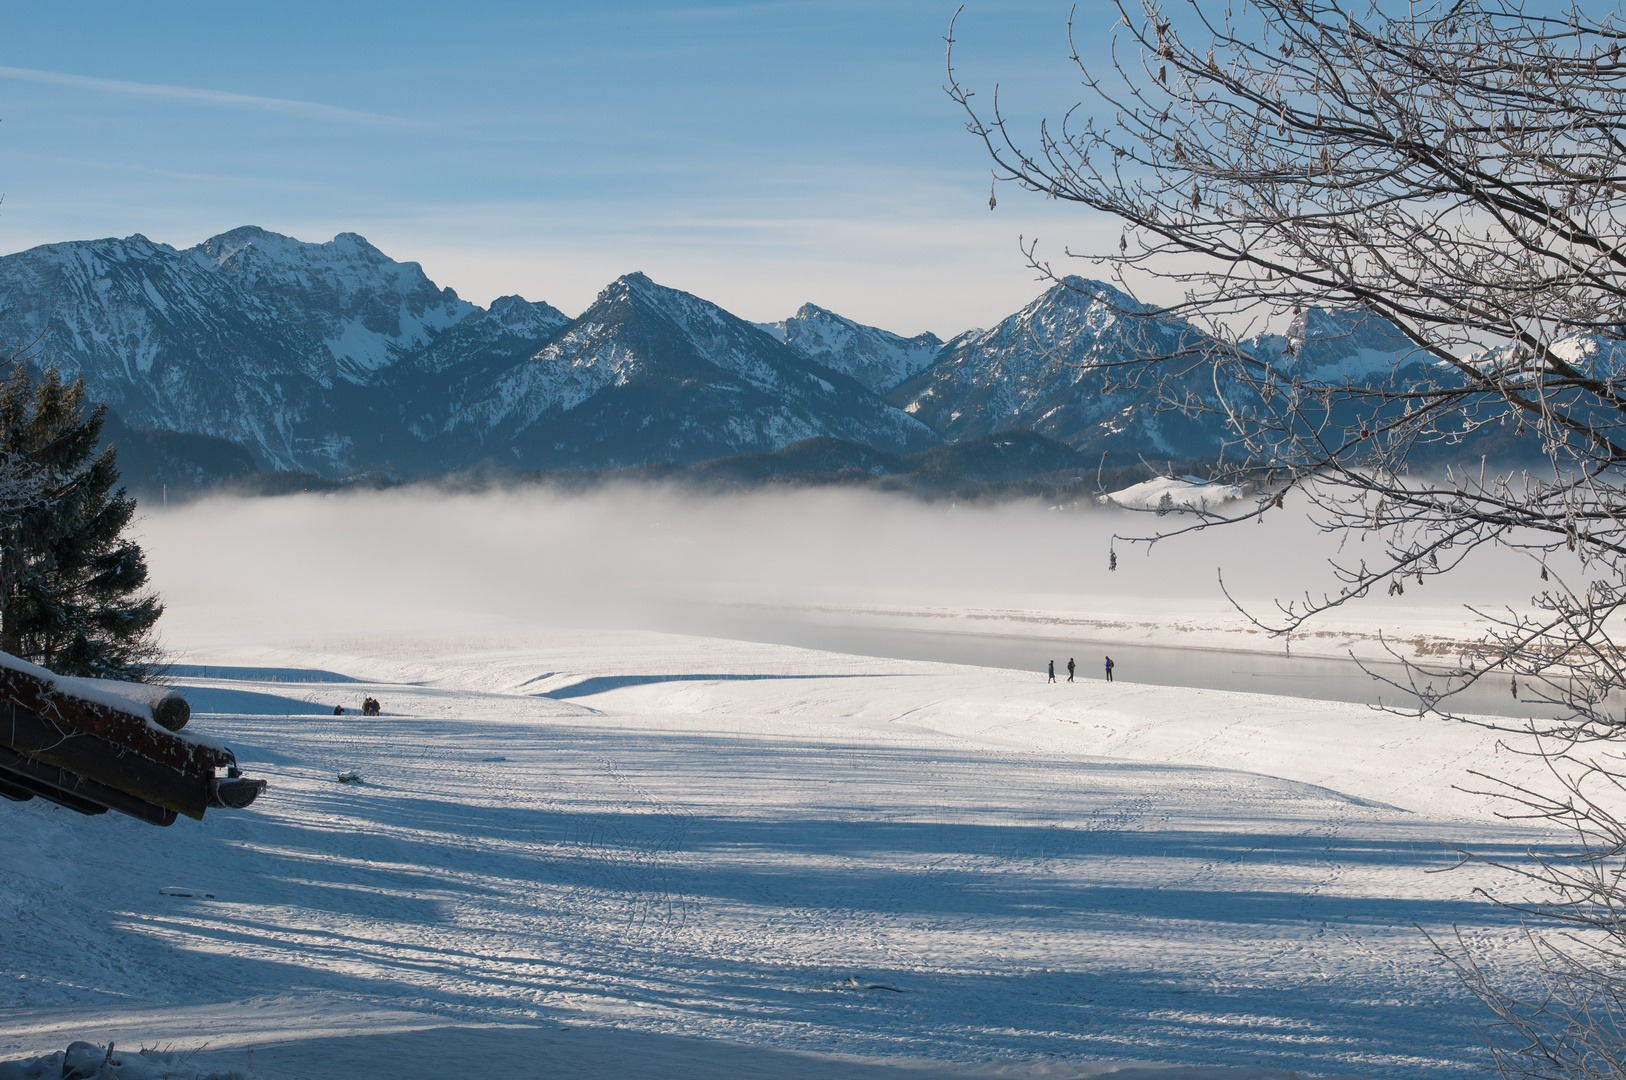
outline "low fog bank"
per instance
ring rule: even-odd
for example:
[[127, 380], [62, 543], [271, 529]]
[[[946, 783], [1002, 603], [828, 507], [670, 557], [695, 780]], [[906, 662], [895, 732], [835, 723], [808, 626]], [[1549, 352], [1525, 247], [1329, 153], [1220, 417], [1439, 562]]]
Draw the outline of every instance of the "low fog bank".
[[[1161, 542], [1149, 550], [1118, 542], [1118, 570], [1108, 570], [1110, 537], [1171, 527], [1181, 519], [1105, 509], [1059, 511], [1018, 504], [971, 508], [836, 488], [703, 496], [654, 488], [611, 488], [576, 496], [545, 490], [454, 495], [402, 491], [261, 499], [215, 498], [171, 510], [150, 509], [138, 524], [154, 583], [175, 616], [202, 608], [231, 609], [244, 621], [285, 615], [307, 632], [358, 632], [381, 623], [471, 627], [493, 618], [542, 627], [616, 627], [774, 639], [774, 625], [812, 620], [840, 624], [847, 609], [970, 609], [1039, 612], [1234, 616], [1217, 583], [1218, 569], [1235, 597], [1263, 612], [1274, 598], [1338, 588], [1326, 561], [1339, 552], [1338, 538], [1320, 535], [1293, 505], [1256, 523], [1210, 529]], [[1396, 628], [1464, 605], [1524, 604], [1538, 584], [1538, 569], [1517, 555], [1485, 552], [1449, 578], [1413, 587], [1402, 597], [1368, 596], [1347, 609]], [[1379, 550], [1376, 538], [1345, 537], [1340, 558], [1351, 560]]]

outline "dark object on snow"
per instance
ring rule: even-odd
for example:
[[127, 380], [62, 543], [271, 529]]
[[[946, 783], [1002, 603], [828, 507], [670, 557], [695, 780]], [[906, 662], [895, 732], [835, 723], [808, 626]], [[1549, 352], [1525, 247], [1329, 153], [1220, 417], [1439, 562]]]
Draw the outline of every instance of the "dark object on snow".
[[847, 981], [847, 985], [853, 988], [865, 990], [880, 990], [889, 991], [895, 993], [904, 993], [905, 991], [895, 987], [883, 984], [873, 983], [862, 983], [855, 977], [849, 977]]
[[114, 1065], [121, 1064], [113, 1059], [114, 1044], [110, 1041], [105, 1050], [99, 1045], [77, 1040], [69, 1045], [64, 1055], [61, 1074], [62, 1080], [93, 1080]]
[[215, 899], [215, 894], [207, 892], [201, 892], [186, 888], [172, 886], [160, 888], [159, 894], [163, 896], [186, 898], [200, 897], [210, 899]]
[[337, 776], [338, 783], [357, 783], [361, 781], [361, 776], [355, 772], [344, 772]]
[[160, 721], [160, 710], [170, 722], [184, 724], [191, 712], [179, 695], [145, 685], [65, 678], [0, 652], [0, 797], [19, 802], [39, 797], [84, 814], [99, 815], [111, 809], [163, 827], [181, 814], [201, 820], [207, 808], [246, 808], [265, 789], [265, 781], [243, 777], [229, 748], [195, 737], [178, 734]]
[[1047, 681], [1052, 683], [1056, 681], [1054, 659], [1048, 661], [1048, 679]]
[[345, 711], [342, 705], [336, 705], [332, 714], [335, 716], [343, 716]]
[[1068, 677], [1067, 681], [1071, 682], [1075, 681], [1074, 676], [1076, 668], [1075, 658], [1069, 658], [1066, 667], [1067, 667]]
[[1105, 679], [1110, 682], [1114, 680], [1114, 676], [1115, 662], [1107, 655], [1104, 660]]
[[379, 716], [381, 712], [381, 704], [375, 699], [370, 696], [364, 699], [362, 710], [363, 716]]

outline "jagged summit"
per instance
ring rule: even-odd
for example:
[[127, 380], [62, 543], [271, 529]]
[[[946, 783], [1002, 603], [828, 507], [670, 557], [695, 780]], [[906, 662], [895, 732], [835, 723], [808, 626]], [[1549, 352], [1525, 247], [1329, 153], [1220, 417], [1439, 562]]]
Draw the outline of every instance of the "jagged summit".
[[1288, 373], [1298, 372], [1318, 380], [1338, 381], [1345, 379], [1364, 381], [1385, 378], [1411, 363], [1426, 363], [1431, 359], [1389, 322], [1365, 309], [1350, 307], [1329, 309], [1311, 305], [1295, 316], [1283, 334], [1260, 334], [1243, 344], [1252, 354]]
[[1200, 336], [1186, 324], [1133, 314], [1149, 310], [1109, 284], [1070, 276], [992, 329], [952, 341], [932, 366], [892, 390], [888, 399], [954, 441], [1006, 430], [1033, 430], [1074, 446], [1091, 445], [1104, 433], [1119, 433], [1139, 414], [1150, 449], [1163, 453], [1176, 451], [1151, 419], [1144, 392], [1123, 386], [1111, 373], [1114, 365], [1139, 356], [1170, 353]]
[[931, 364], [942, 350], [943, 343], [935, 334], [927, 333], [908, 338], [848, 319], [816, 304], [806, 303], [791, 318], [775, 323], [757, 325], [807, 358], [850, 376], [874, 391], [883, 393]]
[[621, 276], [600, 291], [593, 305], [534, 355], [510, 366], [457, 401], [444, 430], [452, 437], [491, 451], [502, 446], [516, 465], [553, 468], [592, 463], [645, 464], [656, 461], [694, 461], [735, 453], [777, 449], [799, 439], [831, 435], [889, 449], [916, 449], [939, 441], [927, 428], [891, 408], [857, 382], [808, 360], [718, 306], [686, 292], [658, 284], [641, 272]]
[[323, 244], [305, 242], [254, 226], [243, 226], [205, 241], [191, 251], [214, 271], [234, 277], [239, 285], [324, 346], [334, 362], [330, 376], [365, 383], [379, 371], [429, 343], [441, 331], [476, 311], [475, 306], [459, 299], [453, 290], [437, 288], [416, 262], [396, 262], [358, 234], [346, 232]]

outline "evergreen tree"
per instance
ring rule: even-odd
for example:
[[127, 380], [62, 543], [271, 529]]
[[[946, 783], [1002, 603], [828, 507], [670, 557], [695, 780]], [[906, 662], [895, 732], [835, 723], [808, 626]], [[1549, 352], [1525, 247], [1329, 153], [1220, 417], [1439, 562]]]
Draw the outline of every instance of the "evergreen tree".
[[83, 378], [66, 385], [53, 368], [36, 379], [19, 363], [0, 390], [0, 469], [9, 475], [13, 497], [0, 503], [0, 650], [68, 675], [139, 679], [146, 675], [159, 655], [152, 630], [163, 609], [157, 597], [143, 591], [149, 577], [140, 546], [122, 535], [136, 507], [120, 486], [114, 448], [100, 444], [106, 405], [87, 406]]

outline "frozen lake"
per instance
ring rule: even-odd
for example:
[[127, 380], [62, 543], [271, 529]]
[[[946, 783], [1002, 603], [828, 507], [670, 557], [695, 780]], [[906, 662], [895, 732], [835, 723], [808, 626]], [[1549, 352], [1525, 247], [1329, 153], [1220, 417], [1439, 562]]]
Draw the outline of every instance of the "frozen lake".
[[[1042, 679], [1048, 661], [1055, 660], [1058, 680], [1066, 681], [1066, 660], [1077, 659], [1077, 680], [1103, 680], [1103, 656], [1113, 656], [1116, 680], [1128, 683], [1248, 692], [1329, 701], [1408, 708], [1416, 702], [1405, 667], [1401, 664], [1293, 657], [1284, 654], [1181, 647], [1162, 647], [1075, 638], [946, 632], [794, 620], [747, 619], [728, 622], [730, 637], [875, 657], [938, 662], [1031, 671]], [[1459, 712], [1514, 717], [1550, 714], [1550, 708], [1522, 703], [1512, 697], [1509, 682], [1499, 675], [1494, 682], [1478, 684], [1452, 698]]]

